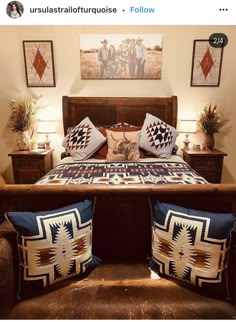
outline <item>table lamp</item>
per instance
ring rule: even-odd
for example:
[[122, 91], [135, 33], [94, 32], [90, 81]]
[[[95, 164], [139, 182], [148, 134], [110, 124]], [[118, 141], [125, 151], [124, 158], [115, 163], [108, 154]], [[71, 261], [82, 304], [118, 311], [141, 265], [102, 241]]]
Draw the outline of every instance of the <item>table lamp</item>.
[[39, 120], [38, 123], [38, 128], [37, 132], [40, 133], [45, 134], [45, 149], [49, 150], [51, 149], [50, 144], [49, 134], [57, 132], [55, 130], [55, 122], [52, 120]]
[[197, 121], [195, 120], [180, 120], [179, 131], [181, 133], [185, 133], [185, 138], [183, 142], [184, 144], [183, 150], [189, 150], [189, 142], [190, 144], [189, 135], [191, 133], [196, 133]]

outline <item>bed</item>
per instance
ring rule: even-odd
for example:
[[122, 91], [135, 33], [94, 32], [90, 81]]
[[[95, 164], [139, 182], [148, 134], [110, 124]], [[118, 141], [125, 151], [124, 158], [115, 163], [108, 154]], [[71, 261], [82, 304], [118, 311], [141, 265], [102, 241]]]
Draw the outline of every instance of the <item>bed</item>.
[[[158, 143], [153, 143], [154, 139], [157, 135], [165, 127], [156, 126], [156, 117], [171, 126], [170, 131], [172, 127], [176, 129], [177, 117], [177, 96], [162, 98], [115, 98], [111, 97], [101, 98], [69, 97], [63, 96], [63, 120], [65, 137], [69, 130], [73, 128], [88, 116], [93, 125], [100, 129], [103, 135], [110, 131], [112, 140], [115, 141], [113, 150], [114, 154], [109, 158], [107, 148], [104, 150], [106, 143], [102, 144], [100, 149], [89, 157], [83, 158], [77, 162], [75, 157], [65, 157], [70, 154], [64, 154], [64, 159], [59, 165], [48, 174], [38, 181], [37, 184], [57, 185], [72, 184], [145, 184], [204, 184], [208, 182], [196, 173], [180, 156], [172, 155], [167, 158], [159, 157], [160, 151], [155, 156], [142, 149], [139, 149], [140, 157], [130, 161], [132, 147], [130, 142], [128, 147], [126, 143], [132, 141], [132, 136], [130, 141], [128, 135], [140, 131], [144, 122], [147, 118], [146, 115], [150, 116], [152, 120], [148, 121], [153, 126], [148, 130], [152, 140], [152, 144], [165, 147], [175, 141], [172, 132], [165, 132], [157, 138]], [[91, 131], [89, 141], [85, 143], [89, 145], [92, 140], [96, 140], [96, 133]], [[128, 154], [124, 156], [120, 154], [122, 149]], [[124, 129], [124, 138], [118, 135]], [[73, 149], [75, 146], [74, 142], [77, 138], [73, 137]], [[80, 142], [80, 150], [85, 148]], [[108, 135], [106, 140], [109, 142]], [[144, 149], [146, 143], [143, 143]], [[86, 141], [85, 137], [81, 138]], [[125, 132], [128, 130], [133, 132]]]

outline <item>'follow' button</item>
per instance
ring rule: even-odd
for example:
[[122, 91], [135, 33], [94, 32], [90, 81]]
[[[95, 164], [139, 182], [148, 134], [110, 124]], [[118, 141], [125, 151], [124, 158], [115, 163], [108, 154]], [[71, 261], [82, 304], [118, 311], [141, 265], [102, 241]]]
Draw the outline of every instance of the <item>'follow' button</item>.
[[155, 12], [155, 8], [146, 7], [140, 6], [141, 7], [136, 7], [132, 6], [131, 8], [130, 6], [130, 13], [153, 13]]

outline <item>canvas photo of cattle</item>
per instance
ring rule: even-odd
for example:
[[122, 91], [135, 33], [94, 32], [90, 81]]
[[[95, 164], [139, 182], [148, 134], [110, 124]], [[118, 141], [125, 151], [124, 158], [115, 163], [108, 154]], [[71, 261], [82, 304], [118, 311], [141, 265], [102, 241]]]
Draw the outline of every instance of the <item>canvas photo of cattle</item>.
[[162, 35], [158, 34], [132, 35], [109, 35], [80, 35], [80, 57], [81, 79], [161, 79], [162, 55]]

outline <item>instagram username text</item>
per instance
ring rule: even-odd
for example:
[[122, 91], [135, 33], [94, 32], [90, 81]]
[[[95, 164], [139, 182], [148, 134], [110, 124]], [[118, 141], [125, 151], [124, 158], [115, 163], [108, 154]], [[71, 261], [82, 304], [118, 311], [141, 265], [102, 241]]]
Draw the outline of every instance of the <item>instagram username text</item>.
[[32, 7], [30, 9], [30, 13], [34, 13], [38, 14], [45, 13], [60, 13], [64, 14], [71, 13], [94, 14], [113, 13], [117, 13], [117, 8], [107, 7], [109, 6], [103, 7], [96, 7], [98, 8], [92, 7], [80, 7], [82, 6], [75, 7], [71, 6], [65, 7], [55, 7], [53, 8], [48, 6], [46, 7], [36, 7], [38, 8]]

